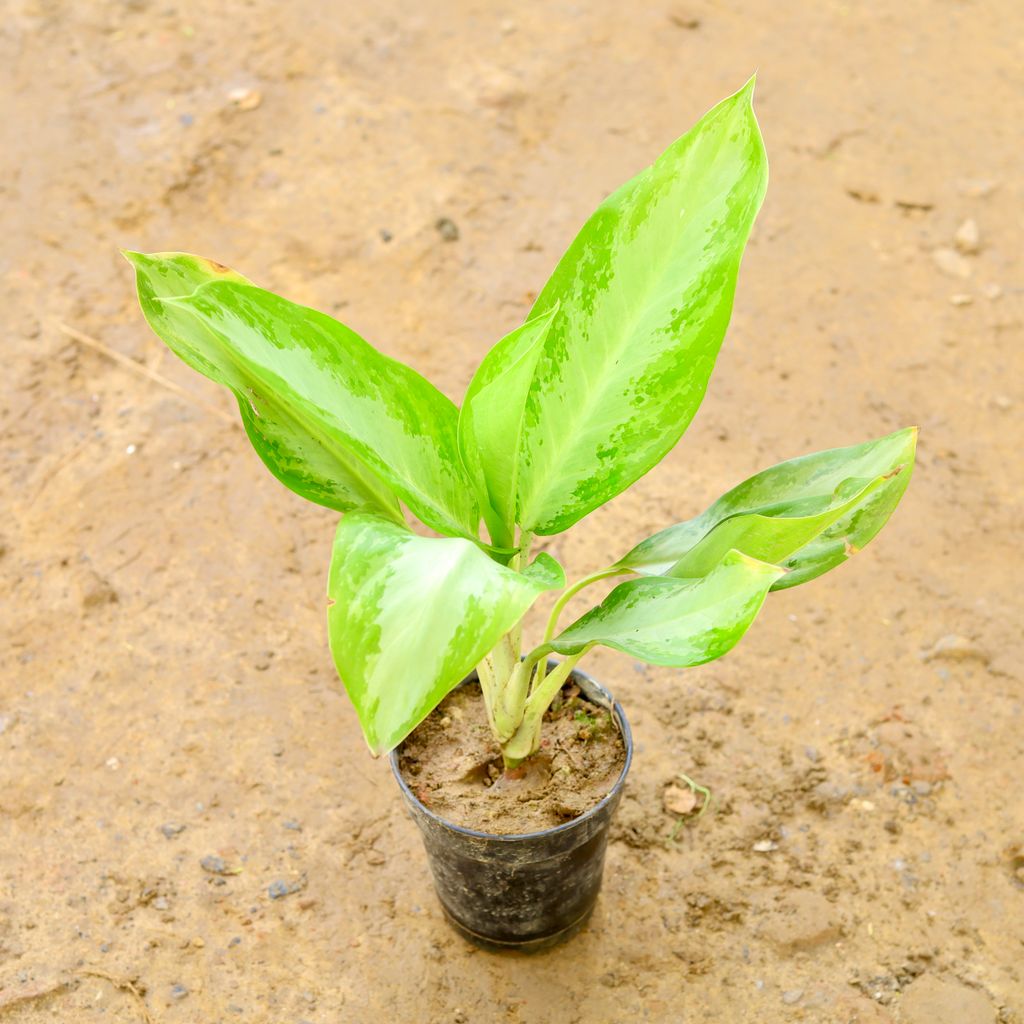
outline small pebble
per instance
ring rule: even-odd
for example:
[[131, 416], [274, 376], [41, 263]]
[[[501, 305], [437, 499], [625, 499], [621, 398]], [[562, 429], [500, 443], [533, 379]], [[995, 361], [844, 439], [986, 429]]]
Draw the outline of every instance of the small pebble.
[[936, 659], [960, 660], [975, 659], [987, 663], [989, 659], [989, 654], [967, 637], [957, 634], [947, 634], [938, 639], [934, 645], [920, 654], [921, 659], [926, 662]]
[[972, 218], [968, 218], [958, 228], [954, 236], [954, 243], [959, 252], [970, 255], [978, 253], [981, 248], [980, 232], [976, 221]]
[[796, 989], [792, 990], [783, 991], [782, 998], [782, 1002], [787, 1005], [793, 1005], [800, 1001], [804, 993], [803, 989]]
[[172, 823], [169, 822], [162, 825], [160, 830], [167, 840], [173, 839], [184, 831], [186, 826], [182, 824]]
[[301, 824], [297, 821], [288, 819], [282, 822], [282, 827], [289, 830], [301, 832], [302, 828]]
[[187, 988], [178, 982], [171, 987], [170, 994], [171, 998], [175, 1000], [181, 1000], [188, 996], [189, 993]]
[[996, 283], [990, 283], [982, 286], [982, 292], [985, 297], [991, 301], [995, 301], [1001, 297], [1003, 293], [1002, 287]]
[[436, 221], [435, 228], [440, 234], [443, 240], [447, 242], [455, 242], [460, 236], [459, 230], [456, 224], [449, 217], [442, 217]]
[[770, 840], [761, 840], [753, 844], [752, 849], [754, 852], [765, 853], [774, 851], [778, 849], [778, 844]]
[[1013, 405], [1012, 399], [1005, 395], [995, 395], [992, 400], [993, 404], [998, 408], [1005, 411], [1010, 409]]
[[971, 275], [972, 269], [970, 263], [955, 249], [942, 247], [934, 250], [931, 255], [936, 266], [940, 271], [949, 276], [965, 279]]
[[228, 98], [239, 110], [246, 111], [253, 110], [260, 106], [262, 99], [261, 93], [257, 90], [250, 88], [240, 87], [232, 90], [228, 93]]
[[965, 293], [957, 293], [950, 296], [950, 303], [955, 306], [960, 307], [968, 306], [973, 303], [973, 296]]
[[985, 198], [997, 189], [999, 183], [992, 179], [966, 179], [957, 182], [956, 186], [959, 192], [963, 195], [972, 198]]
[[200, 859], [200, 865], [203, 870], [209, 873], [221, 876], [239, 874], [241, 869], [229, 867], [222, 857], [212, 855], [207, 855]]

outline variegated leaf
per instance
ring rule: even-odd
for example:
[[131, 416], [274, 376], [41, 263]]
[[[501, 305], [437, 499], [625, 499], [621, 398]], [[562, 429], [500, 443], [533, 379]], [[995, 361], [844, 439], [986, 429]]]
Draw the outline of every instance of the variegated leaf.
[[466, 539], [421, 537], [396, 524], [366, 513], [351, 513], [342, 519], [335, 540], [327, 590], [332, 602], [328, 614], [330, 644], [337, 669], [356, 710], [371, 751], [378, 754], [394, 748], [441, 701], [522, 617], [541, 592], [566, 585], [563, 571], [554, 559], [543, 553], [522, 574], [497, 563]]

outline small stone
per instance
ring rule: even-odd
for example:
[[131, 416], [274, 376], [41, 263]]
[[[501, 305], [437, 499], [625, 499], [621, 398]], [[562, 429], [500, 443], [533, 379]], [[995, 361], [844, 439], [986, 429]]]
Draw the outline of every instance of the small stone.
[[177, 983], [171, 986], [170, 995], [173, 1000], [180, 1000], [186, 998], [189, 993], [187, 987], [179, 983]]
[[228, 98], [237, 109], [244, 111], [249, 111], [258, 108], [262, 101], [262, 95], [258, 90], [245, 87], [239, 87], [231, 90], [228, 94]]
[[162, 911], [168, 910], [170, 905], [168, 899], [163, 896], [157, 896], [152, 902], [153, 908]]
[[912, 787], [915, 793], [919, 796], [927, 796], [931, 794], [933, 787], [930, 782], [923, 780], [916, 780], [912, 783]]
[[770, 840], [761, 840], [756, 842], [755, 842], [751, 848], [754, 852], [763, 853], [772, 852], [778, 849], [778, 844]]
[[907, 988], [900, 1003], [900, 1019], [906, 1024], [994, 1024], [995, 1011], [987, 998], [980, 992], [957, 982], [941, 980], [931, 975], [923, 975]]
[[185, 830], [186, 825], [169, 822], [162, 825], [160, 829], [165, 838], [169, 840], [173, 839], [179, 835]]
[[970, 198], [983, 198], [988, 196], [998, 188], [999, 182], [992, 179], [965, 179], [956, 183], [956, 187], [961, 194]]
[[942, 247], [932, 251], [932, 259], [938, 269], [949, 276], [965, 279], [971, 275], [972, 269], [970, 263], [955, 249]]
[[782, 994], [782, 1002], [787, 1005], [795, 1005], [802, 997], [804, 993], [803, 989], [786, 990]]
[[973, 302], [973, 296], [965, 293], [957, 293], [950, 296], [950, 304], [959, 307], [970, 306]]
[[980, 232], [976, 221], [972, 218], [968, 218], [958, 228], [954, 236], [955, 247], [962, 253], [969, 255], [978, 253], [981, 248]]
[[1012, 408], [1014, 402], [1008, 396], [999, 394], [993, 397], [992, 402], [995, 406], [1001, 410], [1006, 411]]
[[449, 217], [443, 217], [436, 220], [435, 227], [445, 242], [453, 242], [459, 239], [460, 233], [457, 225]]
[[271, 900], [277, 900], [306, 889], [307, 881], [305, 874], [298, 879], [290, 883], [282, 880], [277, 880], [270, 884], [268, 888], [268, 895]]
[[804, 749], [804, 753], [808, 760], [816, 764], [821, 760], [821, 755], [817, 748], [812, 746], [806, 746]]
[[282, 822], [282, 827], [289, 830], [300, 832], [302, 831], [302, 826], [298, 821], [289, 819]]
[[673, 784], [665, 788], [662, 796], [663, 806], [667, 813], [678, 815], [688, 815], [693, 811], [697, 803], [696, 793], [692, 789], [680, 787]]
[[194, 948], [201, 949], [205, 947], [205, 942], [202, 938], [197, 936], [192, 939], [191, 944]]
[[208, 855], [201, 858], [200, 863], [201, 868], [208, 873], [221, 876], [236, 875], [241, 873], [241, 869], [236, 867], [230, 867], [223, 858], [213, 855]]
[[995, 301], [1001, 297], [1003, 293], [1002, 287], [996, 283], [990, 283], [982, 286], [982, 292], [985, 297], [991, 301]]
[[960, 661], [970, 659], [975, 659], [986, 663], [990, 660], [988, 654], [969, 638], [956, 634], [948, 634], [943, 636], [929, 649], [922, 652], [920, 656], [923, 661], [927, 662], [937, 659]]

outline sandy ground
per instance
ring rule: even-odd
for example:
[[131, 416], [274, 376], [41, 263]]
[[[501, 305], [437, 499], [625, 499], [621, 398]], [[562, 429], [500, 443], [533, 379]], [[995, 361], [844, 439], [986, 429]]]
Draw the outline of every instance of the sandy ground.
[[[954, 1024], [1024, 1021], [1024, 692], [1020, 614], [1022, 339], [1021, 6], [1013, 1], [870, 4], [684, 0], [652, 4], [317, 4], [10, 1], [2, 19], [3, 332], [0, 707], [0, 1021], [31, 1022], [609, 1022], [795, 1021]], [[144, 327], [118, 246], [192, 250], [232, 264], [262, 284], [336, 314], [458, 399], [484, 350], [517, 322], [586, 214], [754, 69], [773, 182], [743, 268], [734, 322], [703, 410], [679, 448], [646, 480], [549, 547], [576, 575], [592, 570], [758, 468], [793, 455], [921, 424], [918, 473], [897, 517], [868, 551], [822, 581], [775, 596], [742, 646], [724, 661], [690, 672], [645, 669], [610, 653], [585, 664], [627, 704], [638, 746], [596, 916], [571, 945], [529, 960], [477, 953], [448, 931], [432, 895], [421, 847], [384, 762], [370, 760], [335, 680], [326, 645], [323, 587], [335, 516], [282, 490], [223, 416], [229, 398], [176, 363]], [[673, 833], [661, 790], [681, 771], [714, 789], [715, 811]], [[57, 319], [187, 389], [185, 398], [60, 332]]]

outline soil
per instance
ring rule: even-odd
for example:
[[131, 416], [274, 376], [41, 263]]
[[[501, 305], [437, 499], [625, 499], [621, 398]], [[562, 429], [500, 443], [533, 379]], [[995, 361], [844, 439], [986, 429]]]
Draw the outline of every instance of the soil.
[[[1024, 677], [1020, 570], [1024, 329], [1020, 152], [1024, 11], [1018, 0], [911, 0], [898, 4], [672, 0], [652, 4], [441, 1], [421, 10], [392, 0], [237, 4], [11, 0], [0, 28], [3, 366], [0, 410], [0, 1016], [1, 1024], [423, 1021], [432, 1024], [697, 1024], [709, 1021], [1006, 1024], [1024, 1016]], [[574, 578], [601, 567], [659, 528], [695, 514], [731, 484], [780, 459], [921, 424], [919, 462], [905, 501], [881, 536], [843, 567], [812, 583], [772, 596], [745, 640], [723, 660], [686, 672], [647, 667], [598, 651], [581, 664], [624, 703], [637, 745], [594, 918], [570, 944], [530, 959], [478, 953], [450, 931], [434, 898], [422, 844], [384, 761], [368, 757], [355, 717], [336, 683], [325, 639], [325, 577], [337, 517], [284, 491], [253, 455], [228, 396], [175, 361], [143, 324], [119, 247], [201, 252], [290, 297], [337, 315], [386, 352], [410, 363], [457, 401], [487, 347], [522, 320], [565, 246], [594, 206], [754, 70], [772, 182], [740, 275], [735, 315], [704, 405], [678, 448], [638, 485], [547, 546]], [[681, 772], [713, 792], [705, 815], [672, 813]], [[536, 637], [550, 606], [541, 601], [526, 631]]]
[[540, 751], [513, 770], [504, 772], [500, 749], [490, 728], [479, 685], [467, 685], [453, 692], [413, 733], [401, 748], [399, 766], [406, 783], [424, 805], [450, 823], [496, 835], [526, 834], [558, 826], [579, 817], [607, 795], [620, 777], [625, 761], [625, 747], [610, 711], [582, 698], [578, 686], [569, 681], [544, 719]]

